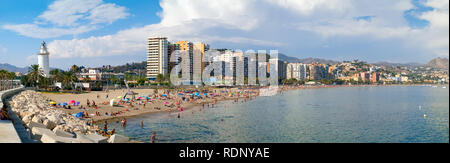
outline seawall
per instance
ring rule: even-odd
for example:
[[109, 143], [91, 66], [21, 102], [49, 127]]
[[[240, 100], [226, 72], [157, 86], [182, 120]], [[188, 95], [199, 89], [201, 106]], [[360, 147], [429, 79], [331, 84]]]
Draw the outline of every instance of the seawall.
[[[16, 130], [15, 125], [11, 120], [0, 120], [0, 143], [21, 143], [23, 142], [19, 135], [18, 131]], [[0, 92], [0, 108], [4, 108], [2, 107], [7, 104], [3, 103], [5, 102], [5, 100], [11, 97], [24, 90], [25, 90], [24, 87], [21, 87], [13, 89]], [[9, 113], [12, 119], [17, 119], [13, 117], [17, 115], [11, 111], [9, 111]]]

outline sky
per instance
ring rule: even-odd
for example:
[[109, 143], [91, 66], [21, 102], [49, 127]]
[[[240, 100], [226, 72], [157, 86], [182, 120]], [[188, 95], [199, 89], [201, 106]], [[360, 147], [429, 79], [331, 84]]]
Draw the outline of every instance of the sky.
[[435, 57], [449, 57], [449, 0], [273, 0], [132, 0], [1, 0], [0, 5], [0, 63], [8, 63], [22, 68], [37, 63], [37, 54], [43, 39], [47, 42], [50, 53], [50, 67], [67, 69], [74, 64], [89, 67], [99, 67], [103, 65], [120, 65], [133, 62], [141, 62], [146, 60], [146, 37], [167, 36], [169, 41], [188, 40], [194, 42], [204, 42], [210, 44], [212, 48], [223, 48], [245, 50], [277, 50], [281, 53], [300, 58], [307, 58], [311, 57], [337, 60], [341, 61], [358, 59], [370, 62], [384, 61], [402, 63], [414, 62], [425, 63]]

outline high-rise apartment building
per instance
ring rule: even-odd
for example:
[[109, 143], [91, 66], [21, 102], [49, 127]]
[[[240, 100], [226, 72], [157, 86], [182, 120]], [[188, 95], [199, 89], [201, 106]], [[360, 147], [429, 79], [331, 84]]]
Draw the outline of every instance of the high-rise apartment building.
[[299, 63], [289, 63], [287, 66], [287, 68], [286, 73], [287, 71], [286, 78], [289, 79], [295, 79], [299, 81], [306, 80], [309, 78], [309, 71], [308, 66], [307, 64]]
[[373, 72], [371, 76], [371, 82], [373, 83], [377, 83], [380, 79], [380, 74], [376, 72]]
[[194, 43], [193, 46], [193, 55], [192, 59], [193, 67], [193, 71], [196, 76], [193, 76], [194, 84], [195, 85], [200, 85], [202, 81], [201, 81], [204, 69], [206, 67], [204, 59], [205, 52], [209, 50], [209, 45], [204, 43]]
[[169, 72], [169, 62], [168, 45], [168, 41], [166, 37], [154, 37], [152, 38], [148, 38], [147, 65], [147, 77], [151, 80], [155, 80], [159, 74], [162, 74], [165, 78]]

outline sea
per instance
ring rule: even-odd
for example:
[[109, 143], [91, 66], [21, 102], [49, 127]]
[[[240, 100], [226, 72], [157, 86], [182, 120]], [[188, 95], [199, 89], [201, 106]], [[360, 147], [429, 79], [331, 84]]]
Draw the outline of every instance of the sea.
[[[150, 141], [152, 133], [156, 132], [157, 143], [449, 143], [449, 87], [411, 86], [374, 86], [372, 87], [352, 87], [309, 89], [286, 91], [275, 96], [265, 97], [258, 97], [250, 101], [236, 103], [232, 101], [222, 102], [213, 108], [205, 108], [199, 107], [181, 112], [179, 119], [176, 113], [161, 113], [141, 116], [129, 119], [126, 127], [121, 127], [120, 123], [109, 123], [109, 129], [116, 129], [117, 133], [127, 136], [132, 140], [146, 143]], [[140, 125], [141, 121], [145, 122], [142, 129]]]

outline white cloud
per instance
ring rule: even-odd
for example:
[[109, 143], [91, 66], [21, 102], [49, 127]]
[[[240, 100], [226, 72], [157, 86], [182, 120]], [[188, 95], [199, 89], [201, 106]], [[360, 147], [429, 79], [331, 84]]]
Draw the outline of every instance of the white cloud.
[[75, 35], [91, 31], [99, 28], [102, 24], [106, 23], [110, 24], [117, 20], [125, 18], [129, 15], [126, 11], [126, 8], [110, 3], [105, 3], [101, 0], [85, 0], [81, 1], [77, 0], [56, 0], [49, 6], [47, 10], [40, 15], [33, 24], [11, 24], [3, 25], [3, 28], [9, 30], [19, 33], [21, 35], [34, 38], [53, 38], [68, 35]]
[[0, 55], [6, 55], [8, 51], [9, 50], [1, 45], [0, 46]]
[[[125, 30], [107, 36], [68, 40], [57, 40], [50, 43], [49, 48], [54, 56], [59, 58], [82, 57], [95, 57], [134, 54], [145, 55], [146, 38], [153, 36], [166, 36], [173, 40], [179, 40], [202, 41], [210, 43], [220, 43], [232, 45], [267, 47], [278, 47], [294, 51], [301, 50], [302, 44], [308, 44], [319, 41], [319, 47], [323, 46], [324, 40], [336, 38], [349, 38], [354, 39], [358, 42], [369, 40], [377, 40], [389, 42], [398, 42], [405, 47], [396, 47], [398, 52], [401, 48], [424, 52], [431, 56], [442, 55], [448, 55], [448, 1], [430, 0], [423, 4], [434, 8], [434, 10], [420, 14], [419, 18], [429, 21], [430, 25], [422, 29], [411, 28], [404, 16], [404, 12], [415, 7], [409, 0], [380, 0], [376, 1], [370, 0], [267, 0], [189, 0], [161, 0], [160, 4], [162, 8], [160, 15], [161, 19], [160, 23]], [[354, 19], [362, 16], [373, 16], [370, 21]]]
[[66, 35], [75, 35], [91, 31], [97, 29], [97, 27], [95, 26], [81, 26], [69, 28], [57, 28], [53, 27], [51, 28], [47, 28], [39, 27], [38, 25], [34, 24], [20, 24], [16, 25], [4, 25], [3, 28], [17, 32], [24, 36], [35, 38], [39, 38], [44, 39], [53, 38]]

